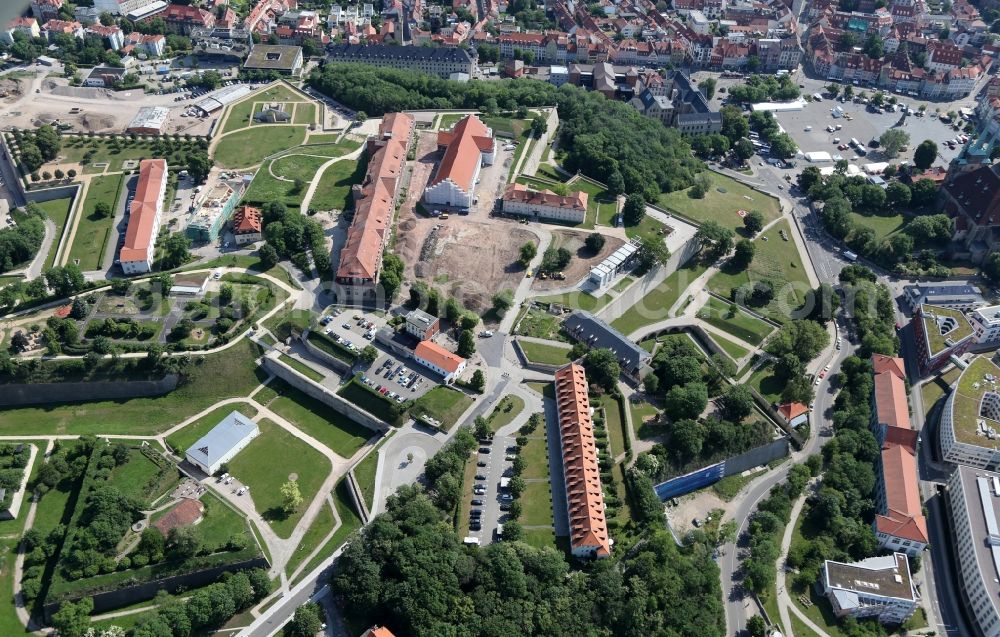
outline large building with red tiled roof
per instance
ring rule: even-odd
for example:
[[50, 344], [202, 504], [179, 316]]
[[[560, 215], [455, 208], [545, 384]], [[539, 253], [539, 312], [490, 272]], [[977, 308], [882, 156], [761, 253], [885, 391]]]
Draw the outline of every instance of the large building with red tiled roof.
[[531, 189], [521, 184], [513, 183], [506, 186], [502, 199], [503, 213], [529, 217], [534, 220], [541, 219], [548, 219], [562, 222], [577, 223], [583, 223], [587, 214], [588, 194], [581, 191], [573, 192], [565, 196], [561, 196], [549, 190], [537, 190]]
[[124, 244], [120, 250], [119, 259], [124, 274], [137, 274], [150, 272], [153, 261], [156, 238], [159, 230], [168, 180], [167, 162], [163, 159], [147, 159], [140, 162], [139, 175], [134, 197], [130, 209]]
[[876, 512], [873, 528], [881, 548], [902, 552], [912, 556], [919, 555], [929, 541], [926, 520], [923, 515], [918, 485], [916, 446], [918, 434], [912, 429], [906, 392], [904, 364], [902, 359], [875, 353], [872, 357], [874, 380], [872, 412], [872, 428], [881, 445], [881, 451], [877, 467]]
[[610, 556], [612, 543], [608, 530], [598, 459], [598, 452], [594, 435], [586, 375], [583, 366], [572, 363], [555, 372], [555, 388], [562, 459], [570, 533], [570, 546], [572, 554], [577, 557], [605, 558]]
[[455, 207], [465, 209], [470, 208], [474, 202], [474, 188], [479, 176], [481, 165], [492, 165], [494, 159], [495, 143], [492, 130], [485, 125], [476, 115], [468, 115], [456, 124], [451, 131], [443, 131], [438, 134], [438, 148], [444, 148], [444, 152], [436, 172], [424, 192], [424, 200], [429, 204]]
[[368, 305], [376, 302], [378, 297], [377, 289], [382, 266], [383, 253], [389, 240], [399, 182], [413, 133], [414, 117], [403, 113], [391, 113], [383, 118], [377, 137], [367, 141], [368, 165], [364, 180], [353, 188], [355, 212], [335, 273], [337, 302], [349, 305]]
[[451, 352], [431, 340], [422, 340], [415, 348], [413, 354], [414, 359], [424, 366], [441, 375], [446, 383], [453, 382], [464, 370], [467, 363], [466, 359]]
[[944, 200], [944, 211], [954, 219], [953, 239], [963, 245], [968, 252], [969, 258], [975, 262], [981, 262], [990, 252], [1000, 249], [1000, 163], [980, 167], [957, 175], [949, 179], [941, 190]]
[[360, 636], [363, 637], [395, 637], [394, 633], [391, 632], [388, 628], [377, 626], [373, 626]]

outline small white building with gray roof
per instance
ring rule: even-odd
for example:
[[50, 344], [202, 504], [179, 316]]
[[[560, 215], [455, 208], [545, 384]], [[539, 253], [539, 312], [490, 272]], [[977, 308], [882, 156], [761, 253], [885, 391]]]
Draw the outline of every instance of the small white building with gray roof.
[[256, 437], [261, 433], [257, 423], [250, 418], [237, 411], [233, 411], [189, 448], [185, 454], [187, 461], [209, 475], [215, 474], [221, 466], [231, 460]]

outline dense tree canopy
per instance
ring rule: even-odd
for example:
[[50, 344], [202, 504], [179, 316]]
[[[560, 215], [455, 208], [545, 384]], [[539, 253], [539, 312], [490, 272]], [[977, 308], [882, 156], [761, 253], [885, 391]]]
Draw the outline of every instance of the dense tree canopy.
[[385, 513], [376, 518], [344, 552], [332, 584], [346, 611], [363, 623], [381, 623], [402, 636], [551, 636], [656, 634], [695, 637], [723, 634], [721, 600], [718, 589], [718, 570], [707, 547], [700, 545], [680, 550], [665, 531], [650, 531], [645, 541], [626, 557], [595, 562], [585, 571], [571, 571], [563, 556], [552, 549], [538, 549], [519, 542], [495, 543], [484, 549], [463, 547], [451, 525], [418, 488], [406, 486], [388, 499]]
[[353, 65], [328, 64], [309, 77], [309, 83], [315, 88], [354, 108], [373, 114], [416, 109], [440, 108], [481, 109], [491, 100], [500, 105], [533, 107], [557, 105], [560, 119], [559, 144], [566, 153], [562, 165], [571, 172], [579, 171], [609, 186], [613, 193], [640, 192], [650, 201], [661, 191], [672, 191], [690, 186], [700, 163], [690, 155], [690, 147], [678, 132], [640, 114], [627, 104], [568, 85], [558, 87], [528, 79], [459, 83], [409, 71]]

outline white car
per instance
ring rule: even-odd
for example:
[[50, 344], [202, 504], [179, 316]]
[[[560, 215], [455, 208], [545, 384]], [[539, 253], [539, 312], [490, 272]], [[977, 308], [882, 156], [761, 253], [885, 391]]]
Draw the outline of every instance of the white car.
[[490, 330], [487, 330], [480, 333], [480, 337], [485, 338], [489, 338], [493, 336], [494, 332]]

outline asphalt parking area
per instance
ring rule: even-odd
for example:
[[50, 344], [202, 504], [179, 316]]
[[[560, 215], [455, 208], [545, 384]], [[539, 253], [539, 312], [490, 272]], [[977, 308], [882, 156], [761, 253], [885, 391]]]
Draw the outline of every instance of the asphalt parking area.
[[[808, 103], [803, 110], [777, 113], [776, 118], [781, 127], [789, 134], [803, 153], [822, 151], [835, 155], [839, 154], [844, 158], [859, 164], [887, 161], [886, 157], [878, 150], [868, 146], [869, 141], [878, 137], [887, 130], [897, 126], [909, 134], [911, 140], [907, 151], [892, 160], [895, 164], [907, 160], [912, 162], [915, 149], [923, 140], [930, 139], [938, 145], [939, 156], [936, 165], [946, 166], [962, 150], [959, 144], [953, 151], [944, 144], [945, 140], [954, 138], [960, 134], [949, 125], [943, 123], [929, 111], [924, 117], [904, 116], [900, 112], [879, 114], [866, 112], [866, 105], [847, 101], [843, 103], [826, 99], [820, 102]], [[839, 144], [848, 144], [851, 138], [857, 138], [869, 151], [866, 157], [857, 157], [852, 149], [838, 150], [835, 138], [840, 140]], [[830, 110], [839, 105], [851, 119], [833, 117]], [[827, 127], [841, 125], [841, 130], [828, 132]]]

